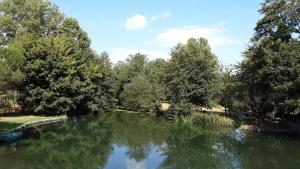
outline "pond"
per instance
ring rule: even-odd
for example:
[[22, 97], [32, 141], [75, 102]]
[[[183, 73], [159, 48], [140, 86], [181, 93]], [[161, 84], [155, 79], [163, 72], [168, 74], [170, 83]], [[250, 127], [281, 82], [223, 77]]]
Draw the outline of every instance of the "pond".
[[108, 113], [100, 117], [91, 117], [87, 116], [74, 118], [68, 120], [61, 124], [39, 127], [32, 137], [20, 140], [14, 143], [5, 145], [0, 145], [0, 168], [7, 169], [123, 169], [209, 169], [300, 169], [300, 141], [286, 137], [278, 137], [267, 135], [245, 135], [233, 129], [214, 129], [191, 127], [178, 123], [174, 124], [168, 123], [165, 120], [146, 115], [136, 114], [114, 113]]

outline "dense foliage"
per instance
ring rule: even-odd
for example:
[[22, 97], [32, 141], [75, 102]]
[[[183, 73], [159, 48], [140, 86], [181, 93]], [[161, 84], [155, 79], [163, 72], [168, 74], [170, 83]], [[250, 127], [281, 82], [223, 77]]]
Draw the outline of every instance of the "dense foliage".
[[6, 86], [12, 86], [20, 92], [20, 103], [24, 112], [39, 114], [43, 113], [48, 115], [65, 114], [72, 115], [89, 112], [100, 112], [104, 111], [111, 106], [111, 97], [112, 93], [110, 88], [109, 73], [105, 61], [98, 58], [96, 54], [90, 49], [90, 41], [87, 35], [80, 27], [77, 21], [71, 18], [67, 18], [63, 14], [59, 12], [56, 6], [47, 1], [37, 0], [28, 0], [24, 1], [16, 0], [3, 0], [0, 5], [0, 25], [1, 23], [0, 34], [1, 58], [3, 58], [0, 64], [9, 64], [7, 71], [0, 74], [5, 74], [0, 78], [5, 78], [2, 83]]
[[242, 110], [241, 107], [237, 107], [237, 104], [241, 103], [241, 99], [242, 97], [240, 93], [240, 88], [241, 84], [240, 83], [237, 75], [233, 68], [229, 69], [230, 68], [225, 68], [222, 72], [221, 80], [220, 85], [220, 90], [218, 94], [219, 96], [219, 104], [224, 107], [225, 114], [229, 112], [230, 114], [234, 111], [240, 111]]
[[263, 16], [258, 22], [255, 28], [255, 33], [248, 48], [244, 53], [245, 59], [238, 65], [238, 69], [226, 69], [222, 71], [216, 56], [212, 52], [207, 40], [203, 38], [190, 38], [186, 44], [179, 44], [171, 49], [171, 59], [167, 61], [162, 59], [148, 60], [147, 55], [139, 53], [130, 55], [125, 62], [120, 62], [114, 65], [109, 60], [109, 56], [107, 52], [97, 55], [91, 48], [89, 38], [75, 19], [64, 16], [55, 5], [48, 1], [42, 0], [1, 0], [0, 8], [0, 93], [10, 92], [19, 94], [19, 103], [23, 112], [52, 115], [63, 114], [74, 115], [89, 112], [97, 113], [106, 111], [116, 103], [120, 107], [128, 110], [144, 112], [158, 111], [163, 103], [171, 103], [170, 110], [164, 114], [168, 117], [190, 116], [192, 111], [212, 107], [218, 103], [231, 113], [236, 107], [262, 117], [269, 113], [282, 116], [298, 115], [300, 110], [300, 5], [298, 0], [265, 0], [260, 11]]
[[5, 48], [0, 48], [0, 92], [4, 92], [8, 90], [14, 90], [17, 85], [20, 84], [23, 78], [23, 74], [20, 68], [24, 61], [24, 57], [19, 52], [14, 49], [10, 48], [9, 49]]
[[172, 49], [171, 53], [172, 59], [171, 57], [168, 73], [168, 86], [171, 94], [171, 98], [175, 103], [180, 101], [185, 100], [198, 106], [209, 107], [214, 99], [215, 95], [218, 90], [217, 80], [218, 80], [220, 71], [216, 56], [212, 53], [209, 45], [206, 39], [201, 38], [197, 39], [192, 38], [188, 40], [186, 45], [179, 44], [179, 45]]
[[157, 105], [157, 104], [166, 99], [166, 95], [167, 91], [166, 87], [164, 83], [165, 69], [167, 64], [164, 60], [160, 59], [153, 61], [148, 61], [147, 56], [142, 54], [138, 53], [130, 56], [125, 63], [123, 62], [118, 63], [113, 69], [113, 73], [115, 81], [115, 96], [119, 101], [119, 105], [123, 106], [125, 109], [129, 110], [145, 112], [153, 111]]
[[300, 110], [300, 35], [300, 18], [300, 6], [299, 1], [293, 0], [268, 0], [262, 5], [262, 9], [260, 11], [263, 15], [263, 17], [257, 24], [255, 28], [256, 32], [251, 44], [245, 53], [245, 59], [240, 66], [240, 78], [244, 87], [245, 103], [249, 111], [261, 117], [269, 113], [282, 116], [287, 115], [294, 115], [299, 114]]

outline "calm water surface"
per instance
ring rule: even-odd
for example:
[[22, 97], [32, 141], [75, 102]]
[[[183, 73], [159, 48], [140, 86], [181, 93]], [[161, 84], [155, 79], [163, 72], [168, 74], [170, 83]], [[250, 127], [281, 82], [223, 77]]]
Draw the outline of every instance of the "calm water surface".
[[111, 114], [99, 117], [83, 117], [70, 119], [62, 124], [41, 127], [32, 137], [7, 145], [0, 145], [0, 169], [116, 169], [219, 169], [300, 169], [300, 141], [286, 137], [278, 137], [263, 135], [244, 135], [233, 129], [213, 129], [193, 128], [179, 124], [170, 124], [161, 119], [156, 118], [144, 115], [111, 113]]

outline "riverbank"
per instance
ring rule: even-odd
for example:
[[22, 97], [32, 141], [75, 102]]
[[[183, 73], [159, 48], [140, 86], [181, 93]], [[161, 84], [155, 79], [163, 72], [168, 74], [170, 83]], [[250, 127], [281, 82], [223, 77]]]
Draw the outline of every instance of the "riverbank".
[[45, 116], [41, 116], [25, 115], [27, 116], [22, 116], [0, 117], [0, 132], [4, 132], [12, 130], [16, 130], [24, 128], [32, 127], [38, 125], [45, 124], [49, 123], [63, 120], [67, 118], [68, 117], [63, 115], [61, 116], [50, 116], [52, 117]]

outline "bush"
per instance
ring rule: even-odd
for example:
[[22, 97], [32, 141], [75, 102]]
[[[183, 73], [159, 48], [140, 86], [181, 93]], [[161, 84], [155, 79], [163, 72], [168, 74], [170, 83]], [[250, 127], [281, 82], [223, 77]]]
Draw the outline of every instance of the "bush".
[[164, 111], [164, 115], [166, 119], [171, 120], [175, 120], [179, 117], [183, 117], [190, 116], [192, 113], [193, 109], [193, 105], [190, 103], [182, 101], [183, 102], [180, 102], [176, 104], [173, 103], [165, 113]]
[[232, 127], [234, 126], [234, 122], [232, 119], [225, 117], [217, 115], [210, 114], [198, 113], [193, 113], [191, 116], [183, 118], [186, 123], [188, 123], [199, 126], [205, 126], [222, 127]]
[[149, 82], [143, 78], [139, 77], [134, 79], [133, 79], [131, 83], [127, 84], [124, 88], [124, 91], [122, 92], [120, 97], [121, 97], [122, 106], [127, 110], [134, 111], [146, 112], [150, 110], [151, 100], [149, 95], [151, 94], [151, 86]]

